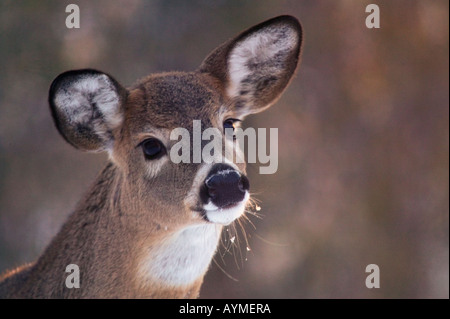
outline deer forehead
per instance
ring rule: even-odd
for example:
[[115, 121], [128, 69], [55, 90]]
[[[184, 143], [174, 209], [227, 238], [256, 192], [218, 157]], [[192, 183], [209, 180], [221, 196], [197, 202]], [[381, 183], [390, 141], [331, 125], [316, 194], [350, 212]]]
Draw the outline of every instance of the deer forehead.
[[221, 107], [224, 103], [224, 99], [219, 88], [209, 76], [199, 73], [194, 72], [190, 73], [167, 73], [152, 75], [138, 82], [135, 86], [130, 89], [126, 107], [126, 116], [127, 124], [133, 133], [140, 133], [146, 127], [150, 126], [170, 130], [179, 127], [191, 129], [193, 120], [200, 120], [207, 126], [212, 126], [217, 125], [217, 118], [220, 114]]

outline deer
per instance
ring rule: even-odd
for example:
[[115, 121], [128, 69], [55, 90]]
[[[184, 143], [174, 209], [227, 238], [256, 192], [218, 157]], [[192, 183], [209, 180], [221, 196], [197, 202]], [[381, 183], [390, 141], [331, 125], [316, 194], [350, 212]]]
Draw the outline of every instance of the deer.
[[[170, 139], [170, 131], [180, 127], [192, 132], [192, 120], [200, 120], [203, 128], [214, 127], [223, 133], [225, 128], [234, 129], [246, 116], [266, 110], [276, 102], [292, 80], [300, 61], [303, 35], [301, 24], [294, 16], [282, 15], [257, 24], [225, 42], [212, 51], [194, 72], [169, 72], [152, 74], [139, 80], [129, 88], [125, 88], [109, 74], [93, 69], [72, 70], [62, 73], [53, 80], [49, 90], [49, 106], [56, 128], [65, 141], [77, 149], [89, 152], [107, 152], [107, 162], [90, 188], [44, 251], [36, 261], [7, 272], [0, 277], [0, 298], [198, 298], [203, 280], [219, 245], [222, 229], [244, 216], [250, 202], [249, 180], [246, 174], [246, 163], [233, 162], [223, 154], [216, 156], [212, 162], [188, 163], [173, 163], [168, 155], [175, 142]], [[68, 288], [66, 267], [72, 264], [79, 266], [80, 287]], [[233, 141], [227, 140], [238, 153], [243, 151]]]

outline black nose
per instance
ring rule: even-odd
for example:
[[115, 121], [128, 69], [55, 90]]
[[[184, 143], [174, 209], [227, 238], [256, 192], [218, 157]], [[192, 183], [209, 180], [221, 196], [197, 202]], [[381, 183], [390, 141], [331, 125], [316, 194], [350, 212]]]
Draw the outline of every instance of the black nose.
[[225, 208], [241, 201], [245, 198], [245, 192], [249, 190], [249, 181], [247, 177], [237, 171], [229, 165], [221, 164], [216, 164], [210, 172], [204, 183], [204, 198], [206, 203], [210, 199], [213, 204], [220, 208]]

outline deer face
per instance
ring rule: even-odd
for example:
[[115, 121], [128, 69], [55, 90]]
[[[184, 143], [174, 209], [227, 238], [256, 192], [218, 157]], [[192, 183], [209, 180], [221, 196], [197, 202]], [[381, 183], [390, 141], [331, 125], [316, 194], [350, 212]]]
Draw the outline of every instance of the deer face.
[[[183, 225], [190, 220], [196, 222], [212, 222], [222, 224], [228, 224], [243, 213], [249, 196], [249, 183], [245, 173], [245, 164], [234, 164], [224, 151], [214, 155], [214, 161], [206, 164], [203, 159], [195, 161], [194, 148], [202, 149], [210, 140], [196, 140], [195, 135], [213, 127], [218, 134], [220, 144], [230, 143], [236, 150], [237, 144], [225, 138], [225, 128], [234, 125], [236, 115], [226, 106], [228, 102], [222, 94], [222, 90], [213, 77], [205, 73], [170, 73], [152, 76], [141, 81], [129, 91], [125, 122], [121, 133], [124, 143], [113, 151], [113, 157], [120, 161], [134, 181], [139, 180], [129, 187], [139, 187], [142, 198], [138, 201], [149, 205], [148, 200], [152, 203], [161, 203], [166, 212], [172, 211], [175, 218]], [[187, 152], [189, 161], [185, 162], [175, 163], [173, 157], [175, 144], [183, 146], [178, 152]], [[173, 131], [181, 128], [186, 134], [183, 140], [173, 139]], [[195, 124], [199, 124], [200, 131], [195, 132]], [[168, 210], [168, 203], [173, 206]], [[180, 217], [183, 213], [185, 218]]]
[[[231, 129], [247, 115], [265, 110], [275, 102], [288, 84], [298, 64], [301, 42], [301, 27], [295, 18], [284, 16], [267, 21], [244, 32], [220, 46], [208, 56], [197, 71], [188, 73], [175, 72], [152, 75], [139, 81], [131, 88], [125, 89], [112, 77], [104, 73], [90, 69], [66, 72], [57, 77], [51, 86], [49, 100], [56, 125], [63, 137], [71, 144], [80, 149], [90, 151], [107, 151], [120, 176], [117, 198], [124, 213], [133, 212], [140, 214], [143, 223], [149, 222], [176, 228], [203, 223], [228, 224], [243, 215], [249, 196], [249, 181], [245, 174], [245, 165], [232, 160], [238, 156], [243, 156], [236, 143], [225, 135], [225, 128]], [[210, 141], [195, 139], [197, 127], [201, 133], [213, 127], [217, 133], [215, 140], [223, 145], [231, 145], [235, 155], [214, 153], [213, 161], [195, 160], [197, 148], [203, 149]], [[174, 162], [172, 154], [188, 151], [190, 162]], [[186, 135], [181, 141], [173, 136], [173, 131], [181, 128]]]

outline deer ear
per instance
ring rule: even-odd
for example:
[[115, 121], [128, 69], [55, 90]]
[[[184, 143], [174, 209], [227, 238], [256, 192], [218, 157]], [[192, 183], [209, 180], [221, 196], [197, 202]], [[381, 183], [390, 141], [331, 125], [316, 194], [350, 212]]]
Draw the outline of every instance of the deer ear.
[[236, 113], [243, 116], [265, 110], [275, 102], [287, 86], [297, 67], [300, 55], [302, 39], [302, 29], [298, 20], [291, 16], [279, 16], [250, 28], [222, 45], [212, 52], [204, 61], [200, 67], [200, 72], [210, 73], [222, 82], [227, 96], [235, 101], [234, 105]]
[[113, 142], [113, 136], [112, 131], [121, 125], [123, 118], [122, 104], [127, 91], [110, 76], [104, 73], [90, 69], [81, 70], [69, 71], [61, 74], [55, 79], [51, 85], [49, 95], [49, 102], [52, 114], [57, 128], [66, 141], [79, 149], [89, 151], [101, 151], [111, 149]]

